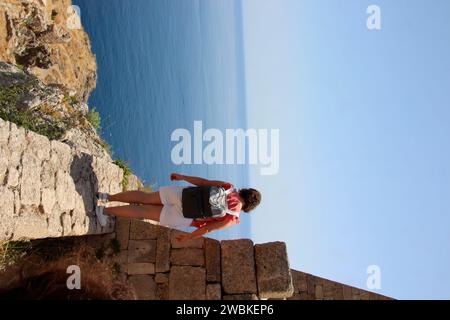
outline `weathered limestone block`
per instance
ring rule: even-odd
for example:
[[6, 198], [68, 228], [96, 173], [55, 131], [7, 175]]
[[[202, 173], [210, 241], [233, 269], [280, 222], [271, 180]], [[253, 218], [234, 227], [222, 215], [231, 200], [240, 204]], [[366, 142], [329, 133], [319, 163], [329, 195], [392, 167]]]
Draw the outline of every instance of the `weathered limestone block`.
[[69, 213], [63, 213], [60, 218], [61, 220], [62, 228], [63, 232], [62, 235], [65, 236], [71, 236], [73, 235], [72, 230], [72, 221], [71, 217]]
[[117, 217], [116, 220], [116, 238], [118, 242], [120, 245], [120, 249], [123, 250], [127, 250], [128, 248], [129, 240], [130, 228], [131, 220], [127, 218]]
[[156, 299], [161, 300], [169, 300], [169, 284], [167, 283], [157, 283], [156, 295]]
[[83, 235], [87, 234], [87, 229], [85, 224], [84, 223], [86, 219], [87, 218], [85, 218], [81, 220], [77, 217], [75, 217], [72, 212], [70, 216], [69, 214], [70, 219], [70, 221], [69, 219], [71, 225], [67, 228], [65, 230], [66, 233], [68, 229], [69, 230], [68, 235], [73, 236]]
[[155, 267], [153, 263], [129, 263], [127, 273], [130, 275], [142, 275], [155, 274]]
[[55, 175], [57, 170], [58, 169], [54, 167], [50, 161], [44, 161], [42, 165], [41, 179], [42, 187], [44, 188], [55, 189], [55, 184], [56, 180], [55, 179]]
[[326, 296], [324, 292], [324, 298], [328, 297], [332, 297], [335, 300], [344, 300], [344, 295], [343, 288], [342, 284], [339, 284], [335, 286], [333, 291], [331, 295]]
[[46, 214], [50, 214], [51, 213], [56, 202], [56, 193], [54, 189], [47, 188], [43, 188], [45, 189], [42, 189], [41, 200], [41, 204], [43, 209]]
[[287, 253], [286, 243], [282, 242], [274, 242], [270, 243], [260, 244], [255, 245], [255, 252], [256, 270], [258, 286], [258, 294], [260, 298], [285, 298], [291, 296], [294, 291]]
[[206, 300], [221, 300], [222, 296], [220, 283], [215, 283], [213, 284], [207, 284], [206, 289]]
[[8, 159], [9, 157], [9, 151], [6, 146], [7, 145], [0, 145], [0, 185], [3, 185], [5, 181], [9, 163]]
[[129, 283], [134, 289], [136, 293], [138, 300], [156, 300], [156, 285], [152, 276], [146, 275], [133, 275], [128, 278]]
[[169, 275], [165, 273], [157, 273], [155, 277], [155, 282], [159, 284], [161, 283], [165, 283], [168, 284], [169, 282]]
[[351, 290], [352, 300], [360, 300], [360, 291], [362, 291], [357, 288], [353, 287], [352, 287]]
[[170, 269], [170, 237], [171, 229], [163, 227], [159, 227], [158, 230], [157, 246], [156, 259], [156, 272], [168, 272]]
[[69, 146], [68, 145], [58, 141], [53, 140], [52, 142], [51, 140], [51, 148], [50, 165], [57, 170], [61, 170], [64, 172], [68, 172], [69, 170], [71, 159], [71, 150]]
[[21, 201], [23, 205], [33, 205], [37, 207], [40, 203], [41, 189], [41, 165], [42, 161], [38, 158], [35, 153], [30, 150], [26, 150], [23, 155], [22, 160], [22, 175], [20, 183], [21, 195]]
[[205, 241], [205, 258], [206, 262], [207, 282], [221, 282], [221, 261], [220, 242], [214, 239], [207, 238]]
[[63, 227], [61, 223], [60, 214], [61, 214], [59, 210], [54, 209], [49, 215], [48, 218], [47, 232], [49, 237], [57, 237], [62, 236], [63, 232]]
[[128, 177], [128, 189], [126, 190], [138, 190], [141, 184], [141, 183], [138, 177], [133, 174], [130, 174]]
[[206, 296], [206, 274], [205, 269], [200, 267], [180, 266], [172, 266], [171, 269], [169, 279], [169, 300], [204, 300]]
[[128, 247], [128, 263], [155, 263], [156, 251], [156, 240], [130, 240]]
[[74, 209], [75, 205], [75, 195], [76, 191], [74, 183], [72, 178], [65, 172], [59, 169], [56, 174], [56, 200], [60, 209], [63, 211], [69, 211]]
[[15, 222], [14, 239], [40, 238], [44, 238], [48, 236], [47, 228], [47, 224], [46, 217], [41, 215], [37, 212], [37, 208], [31, 207], [22, 207], [20, 216], [15, 218]]
[[7, 173], [8, 171], [6, 185], [13, 188], [18, 186], [21, 173], [19, 170], [20, 170], [20, 166], [18, 171], [17, 166], [12, 166], [8, 168]]
[[51, 143], [50, 142], [46, 137], [38, 134], [32, 131], [27, 131], [26, 134], [27, 145], [27, 149], [36, 155], [36, 157], [42, 161], [47, 160], [49, 160], [50, 156]]
[[3, 146], [7, 144], [9, 139], [9, 137], [10, 127], [9, 122], [4, 121], [1, 117], [0, 119], [0, 146]]
[[0, 218], [1, 216], [0, 223], [0, 240], [9, 240], [13, 236], [14, 230], [14, 193], [6, 187], [0, 186]]
[[131, 221], [130, 232], [130, 239], [135, 240], [153, 239], [157, 239], [158, 235], [158, 226], [142, 221], [134, 219]]
[[222, 285], [225, 293], [229, 294], [252, 293], [256, 293], [257, 291], [254, 255], [253, 243], [251, 240], [244, 239], [240, 240], [227, 240], [221, 242], [221, 256], [222, 278]]
[[9, 138], [10, 128], [9, 122], [7, 122], [0, 118], [0, 185], [3, 185], [3, 181], [5, 180], [5, 175], [9, 165], [10, 152], [8, 148], [8, 142]]
[[369, 292], [369, 300], [379, 300], [378, 295], [372, 292]]
[[204, 238], [200, 238], [189, 240], [185, 242], [179, 242], [176, 238], [177, 235], [184, 232], [177, 230], [173, 230], [171, 233], [171, 242], [172, 248], [203, 248], [204, 246]]
[[82, 235], [87, 234], [89, 229], [86, 223], [87, 220], [89, 215], [93, 214], [87, 211], [86, 211], [83, 199], [80, 195], [76, 194], [75, 197], [75, 208], [72, 213], [72, 219], [73, 229], [72, 231], [74, 235]]
[[117, 166], [110, 162], [103, 159], [97, 157], [93, 157], [92, 162], [92, 167], [98, 182], [98, 189], [103, 192], [113, 193], [117, 193], [121, 191], [120, 182], [123, 176], [123, 170]]
[[96, 201], [94, 200], [95, 194], [95, 188], [94, 186], [95, 182], [88, 178], [88, 180], [81, 179], [75, 182], [75, 186], [76, 192], [74, 195], [75, 201], [75, 207], [74, 211], [78, 211], [83, 213], [85, 215], [95, 216], [95, 205]]
[[197, 266], [205, 266], [205, 257], [203, 249], [193, 248], [182, 248], [180, 249], [171, 249], [171, 255], [170, 260], [172, 265]]
[[343, 294], [344, 300], [352, 300], [352, 291], [350, 286], [344, 285], [343, 286]]
[[25, 130], [21, 127], [16, 126], [14, 123], [10, 123], [10, 132], [9, 137], [8, 148], [10, 152], [9, 157], [9, 161], [10, 165], [18, 165], [22, 157], [22, 154], [26, 148], [26, 143]]
[[[323, 295], [324, 299], [331, 298], [329, 299], [338, 300], [343, 300], [344, 298], [344, 291], [342, 287], [342, 284], [335, 282], [323, 279], [321, 279], [321, 281], [323, 289]], [[307, 278], [311, 278], [315, 276], [310, 276]], [[308, 285], [309, 287], [309, 282]]]
[[315, 288], [315, 298], [321, 300], [319, 299], [323, 299], [324, 297], [323, 293], [323, 289], [322, 285], [316, 285]]
[[336, 294], [339, 289], [341, 291], [341, 295], [343, 298], [343, 290], [341, 284], [331, 281], [325, 279], [321, 279], [317, 277], [311, 276], [313, 275], [308, 275], [307, 279], [308, 285], [308, 292], [315, 292], [315, 288], [312, 286], [317, 285], [319, 281], [323, 288], [323, 294], [324, 298], [334, 298]]
[[[308, 295], [314, 297], [315, 293], [315, 286], [318, 281], [318, 278], [313, 276], [309, 274], [307, 274], [306, 277], [307, 287], [307, 291], [306, 291]], [[334, 284], [330, 282], [332, 287], [327, 287], [325, 282], [324, 284], [323, 282], [324, 291], [324, 295], [326, 295], [326, 292], [327, 288], [331, 288], [332, 290], [334, 286]]]
[[293, 278], [294, 291], [297, 292], [306, 292], [307, 290], [307, 281], [306, 274], [302, 272], [295, 270], [291, 270], [292, 280]]
[[259, 300], [257, 295], [255, 294], [236, 294], [234, 295], [225, 295], [223, 296], [223, 300]]
[[[363, 300], [369, 300], [370, 296], [369, 292], [362, 290], [360, 290], [360, 299]], [[335, 300], [339, 300], [339, 296], [338, 298]]]

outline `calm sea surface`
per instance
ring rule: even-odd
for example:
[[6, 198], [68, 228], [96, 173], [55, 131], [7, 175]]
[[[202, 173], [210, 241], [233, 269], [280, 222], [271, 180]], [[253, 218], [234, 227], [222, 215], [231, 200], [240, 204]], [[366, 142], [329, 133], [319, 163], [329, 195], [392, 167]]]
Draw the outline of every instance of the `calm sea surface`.
[[[174, 165], [171, 160], [171, 151], [175, 143], [170, 140], [171, 133], [178, 128], [185, 128], [193, 132], [193, 121], [203, 120], [203, 128], [246, 128], [244, 57], [242, 39], [242, 18], [240, 2], [227, 0], [73, 0], [80, 7], [83, 26], [89, 34], [98, 65], [98, 78], [97, 87], [90, 98], [89, 104], [100, 112], [102, 119], [102, 136], [112, 145], [114, 157], [126, 160], [137, 175], [156, 189], [162, 185], [171, 184], [168, 177], [172, 171], [230, 181], [238, 187], [246, 186], [248, 179], [248, 167], [241, 165]], [[251, 218], [243, 215], [240, 225], [218, 233], [216, 238], [236, 238], [249, 236]]]

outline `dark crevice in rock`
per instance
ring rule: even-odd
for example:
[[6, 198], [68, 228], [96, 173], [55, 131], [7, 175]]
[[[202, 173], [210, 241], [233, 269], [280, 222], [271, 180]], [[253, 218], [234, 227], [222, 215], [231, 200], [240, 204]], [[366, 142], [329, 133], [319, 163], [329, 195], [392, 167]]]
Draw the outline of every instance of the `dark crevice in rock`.
[[9, 173], [9, 169], [8, 167], [5, 173], [4, 178], [2, 182], [2, 185], [6, 185], [8, 180]]
[[62, 231], [62, 234], [60, 235], [64, 236], [66, 235], [66, 231], [64, 227], [64, 217], [66, 214], [64, 213], [60, 215], [59, 219]]
[[5, 18], [6, 24], [7, 36], [6, 40], [9, 41], [11, 38], [13, 34], [11, 24], [11, 19], [10, 21], [9, 16], [6, 11], [5, 14]]
[[17, 63], [25, 67], [31, 67], [35, 66], [43, 69], [47, 69], [53, 64], [50, 58], [49, 49], [44, 45], [37, 45], [39, 46], [25, 48], [25, 50], [20, 53], [16, 53], [15, 58]]

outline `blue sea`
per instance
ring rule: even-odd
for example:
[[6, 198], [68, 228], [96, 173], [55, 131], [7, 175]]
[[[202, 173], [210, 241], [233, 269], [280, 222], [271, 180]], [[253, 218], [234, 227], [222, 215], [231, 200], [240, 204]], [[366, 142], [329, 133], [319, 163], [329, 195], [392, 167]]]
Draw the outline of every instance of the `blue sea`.
[[[185, 128], [192, 132], [195, 119], [203, 121], [203, 128], [217, 128], [223, 130], [227, 128], [247, 128], [245, 100], [245, 77], [241, 1], [222, 0], [73, 0], [74, 4], [79, 6], [83, 26], [89, 35], [98, 65], [98, 75], [97, 88], [90, 97], [89, 105], [99, 111], [102, 119], [101, 135], [112, 146], [114, 157], [126, 160], [137, 175], [156, 189], [160, 186], [170, 184], [169, 173], [176, 172], [233, 182], [236, 187], [246, 186], [248, 181], [248, 167], [244, 165], [174, 165], [171, 159], [171, 151], [176, 142], [171, 141], [171, 133], [178, 128]], [[250, 233], [250, 217], [243, 214], [240, 225], [217, 233], [214, 237], [218, 239], [248, 237]]]

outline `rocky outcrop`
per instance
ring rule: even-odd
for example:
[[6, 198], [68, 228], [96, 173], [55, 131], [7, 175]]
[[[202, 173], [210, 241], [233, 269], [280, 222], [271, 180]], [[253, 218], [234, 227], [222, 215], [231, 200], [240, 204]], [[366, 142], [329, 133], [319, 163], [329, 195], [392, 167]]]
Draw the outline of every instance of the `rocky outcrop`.
[[85, 118], [87, 107], [85, 103], [77, 101], [62, 85], [46, 85], [34, 76], [10, 64], [0, 62], [0, 117], [42, 134], [53, 140], [58, 140], [64, 142], [78, 151], [87, 153], [111, 162], [111, 157], [105, 149], [102, 140], [89, 122]]
[[79, 23], [73, 23], [78, 17], [72, 8], [70, 0], [49, 1], [45, 0], [0, 0], [0, 60], [21, 66], [37, 77], [46, 84], [55, 84], [62, 85], [75, 95], [79, 101], [87, 102], [89, 95], [96, 85], [96, 66], [95, 57], [92, 53], [88, 37]]
[[[94, 212], [94, 195], [97, 190], [113, 193], [122, 191], [123, 170], [113, 164], [104, 142], [86, 116], [88, 112], [87, 99], [95, 85], [96, 77], [96, 64], [87, 35], [83, 30], [69, 0], [50, 1], [44, 0], [0, 0], [0, 61], [0, 96], [0, 221], [0, 240], [30, 239], [104, 233], [114, 231], [113, 221], [105, 228], [98, 227]], [[129, 188], [137, 188], [138, 178], [128, 175]]]
[[114, 222], [112, 218], [109, 224], [104, 228], [97, 224], [94, 209], [94, 195], [99, 190], [112, 193], [120, 192], [123, 175], [123, 171], [111, 162], [87, 153], [80, 152], [59, 141], [51, 141], [46, 137], [17, 126], [0, 118], [0, 241], [9, 240], [30, 239], [76, 235], [96, 234], [110, 232], [114, 229]]

